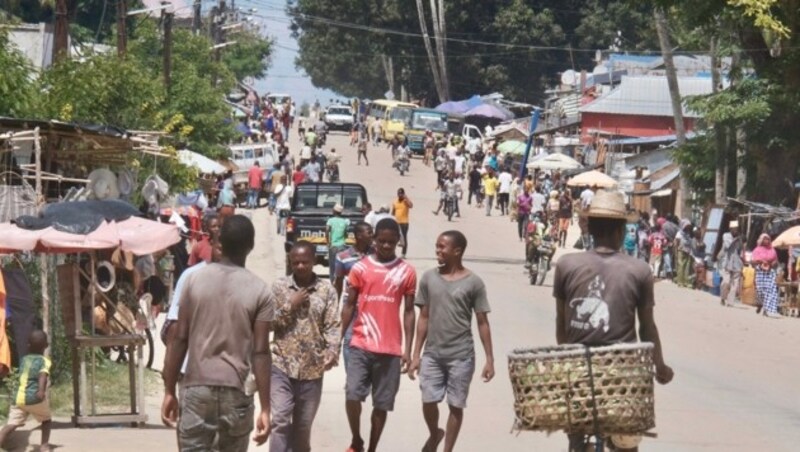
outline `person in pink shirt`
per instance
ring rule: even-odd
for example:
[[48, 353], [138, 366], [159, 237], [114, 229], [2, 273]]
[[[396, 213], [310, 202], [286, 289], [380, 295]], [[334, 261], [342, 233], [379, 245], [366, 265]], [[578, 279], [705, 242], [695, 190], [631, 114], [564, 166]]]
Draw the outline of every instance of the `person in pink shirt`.
[[247, 207], [253, 209], [258, 208], [259, 195], [263, 182], [263, 172], [258, 161], [255, 161], [254, 165], [249, 169], [248, 174], [249, 191], [248, 192]]
[[[348, 452], [359, 452], [364, 450], [364, 442], [360, 433], [360, 420], [363, 403], [371, 391], [373, 406], [371, 431], [368, 450], [375, 451], [385, 425], [388, 411], [392, 411], [399, 386], [401, 373], [405, 372], [409, 364], [415, 330], [415, 316], [414, 303], [416, 288], [416, 270], [404, 260], [396, 256], [395, 250], [400, 238], [400, 227], [394, 219], [386, 218], [377, 222], [374, 235], [375, 254], [365, 257], [355, 264], [348, 275], [347, 301], [342, 310], [342, 322], [343, 328], [350, 324], [357, 304], [357, 314], [353, 322], [346, 382], [346, 410], [352, 438]], [[401, 327], [400, 313], [401, 309], [403, 314]]]

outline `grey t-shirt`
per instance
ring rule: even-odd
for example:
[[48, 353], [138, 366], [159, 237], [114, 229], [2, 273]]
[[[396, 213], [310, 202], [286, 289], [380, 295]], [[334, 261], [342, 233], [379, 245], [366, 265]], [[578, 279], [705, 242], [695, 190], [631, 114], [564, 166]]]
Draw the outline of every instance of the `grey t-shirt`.
[[490, 312], [485, 285], [479, 276], [471, 272], [467, 276], [455, 281], [446, 281], [439, 273], [437, 269], [432, 269], [425, 272], [421, 279], [415, 302], [419, 306], [429, 305], [429, 318], [427, 338], [424, 353], [437, 358], [458, 359], [468, 358], [474, 356], [474, 345], [472, 335], [471, 323], [473, 312]]
[[[247, 269], [233, 265], [213, 263], [193, 273], [186, 279], [181, 301], [178, 336], [188, 339], [188, 360], [186, 372], [182, 385], [187, 386], [216, 386], [233, 387], [244, 391], [244, 384], [250, 370], [255, 321], [272, 321], [274, 316], [274, 301], [266, 283]], [[188, 331], [181, 329], [184, 319], [188, 320]]]
[[622, 253], [599, 253], [594, 250], [581, 253], [564, 255], [558, 260], [555, 272], [553, 296], [565, 303], [567, 342], [590, 345], [606, 345], [616, 343], [637, 341], [636, 324], [636, 308], [654, 304], [653, 283], [651, 269], [645, 262]]

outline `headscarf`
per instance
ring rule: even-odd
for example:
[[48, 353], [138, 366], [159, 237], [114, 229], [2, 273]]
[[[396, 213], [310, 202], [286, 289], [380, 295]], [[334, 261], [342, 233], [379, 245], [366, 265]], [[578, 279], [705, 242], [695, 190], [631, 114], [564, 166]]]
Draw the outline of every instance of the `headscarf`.
[[758, 241], [758, 245], [753, 251], [752, 256], [752, 260], [758, 262], [764, 262], [769, 263], [773, 262], [777, 260], [777, 254], [775, 250], [772, 246], [771, 242], [765, 245], [762, 244], [763, 240], [771, 238], [765, 233], [760, 235]]

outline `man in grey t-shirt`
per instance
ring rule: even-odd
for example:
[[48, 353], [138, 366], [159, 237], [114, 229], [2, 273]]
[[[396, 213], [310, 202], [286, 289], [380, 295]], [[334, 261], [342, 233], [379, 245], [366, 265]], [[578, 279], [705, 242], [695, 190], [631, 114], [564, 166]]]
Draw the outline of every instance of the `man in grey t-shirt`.
[[[453, 450], [463, 418], [463, 412], [475, 366], [475, 354], [471, 326], [473, 311], [477, 320], [479, 333], [486, 356], [486, 363], [482, 372], [484, 383], [489, 381], [495, 376], [490, 328], [487, 315], [490, 310], [484, 283], [476, 274], [463, 267], [462, 258], [468, 242], [460, 231], [446, 231], [439, 236], [436, 243], [436, 251], [439, 267], [426, 272], [421, 279], [417, 295], [416, 304], [421, 307], [413, 358], [407, 373], [411, 379], [415, 379], [415, 372], [419, 371], [423, 403], [423, 412], [430, 435], [422, 450], [436, 450], [440, 441], [445, 440], [445, 450]], [[438, 427], [438, 404], [446, 396], [450, 411], [446, 433]], [[424, 355], [420, 358], [424, 343], [425, 348]]]
[[[596, 193], [586, 214], [588, 218], [588, 230], [594, 240], [594, 250], [562, 256], [557, 262], [554, 279], [553, 293], [556, 300], [556, 337], [558, 344], [579, 344], [594, 346], [637, 341], [636, 323], [637, 317], [640, 323], [640, 340], [654, 344], [653, 357], [656, 369], [656, 380], [662, 384], [669, 383], [673, 377], [673, 370], [664, 362], [659, 335], [654, 318], [653, 278], [646, 263], [620, 252], [623, 244], [626, 223], [632, 220], [627, 211], [622, 192], [601, 190]], [[623, 437], [612, 434], [611, 439], [621, 451], [638, 450], [628, 445], [640, 441], [641, 437]], [[582, 434], [569, 435], [570, 441], [569, 451], [585, 451], [585, 438]]]
[[[255, 231], [250, 219], [234, 214], [223, 223], [220, 236], [223, 257], [219, 263], [212, 263], [190, 275], [185, 282], [176, 332], [169, 346], [164, 366], [165, 395], [162, 406], [162, 421], [170, 427], [177, 426], [180, 448], [187, 450], [211, 450], [217, 445], [220, 451], [247, 451], [249, 434], [253, 427], [254, 407], [252, 395], [245, 394], [245, 380], [252, 367], [259, 394], [261, 410], [256, 421], [256, 434], [253, 439], [257, 445], [263, 444], [269, 436], [270, 414], [270, 366], [269, 334], [274, 314], [274, 302], [264, 281], [244, 268], [247, 256], [253, 248]], [[179, 371], [188, 351], [187, 369], [181, 385], [179, 422], [176, 389]]]

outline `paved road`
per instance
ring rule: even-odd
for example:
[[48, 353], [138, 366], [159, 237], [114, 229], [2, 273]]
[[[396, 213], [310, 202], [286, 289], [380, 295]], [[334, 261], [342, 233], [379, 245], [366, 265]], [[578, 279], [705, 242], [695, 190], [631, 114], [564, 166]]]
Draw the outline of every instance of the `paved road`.
[[[800, 324], [797, 319], [773, 320], [755, 316], [751, 309], [722, 308], [709, 294], [682, 289], [665, 282], [656, 284], [657, 316], [667, 361], [677, 373], [674, 383], [656, 388], [658, 439], [645, 439], [642, 451], [790, 451], [800, 444], [800, 397], [797, 390], [800, 372], [796, 350], [800, 347]], [[433, 243], [439, 232], [454, 228], [463, 231], [470, 240], [465, 261], [486, 282], [493, 310], [490, 316], [495, 347], [497, 377], [487, 385], [476, 378], [473, 384], [458, 449], [465, 451], [566, 451], [563, 436], [534, 433], [512, 434], [512, 395], [506, 368], [506, 353], [514, 347], [554, 344], [554, 313], [550, 274], [543, 287], [529, 286], [522, 270], [522, 247], [517, 238], [514, 224], [496, 214], [487, 218], [482, 211], [463, 205], [462, 218], [451, 221], [431, 213], [437, 203], [434, 172], [414, 159], [410, 173], [402, 177], [390, 167], [388, 150], [370, 148], [371, 167], [356, 166], [355, 149], [348, 147], [344, 135], [334, 135], [328, 143], [344, 156], [341, 173], [344, 181], [357, 181], [367, 186], [373, 206], [391, 202], [398, 187], [404, 187], [415, 205], [411, 213], [409, 259], [420, 273], [435, 265]], [[147, 408], [152, 420], [150, 429], [107, 428], [94, 430], [59, 429], [53, 432], [53, 442], [70, 451], [131, 451], [165, 449], [173, 445], [174, 433], [158, 426], [159, 397], [152, 397]], [[390, 414], [380, 450], [394, 452], [420, 449], [427, 435], [422, 418], [418, 384], [403, 377], [395, 412]], [[314, 429], [313, 445], [316, 451], [343, 451], [350, 440], [344, 410], [344, 371], [340, 366], [326, 375], [322, 402]], [[257, 226], [257, 248], [247, 265], [269, 282], [283, 273], [282, 242], [274, 234], [274, 220], [263, 209], [252, 213]], [[483, 354], [478, 344], [478, 369], [483, 365]], [[38, 445], [38, 431], [30, 439]], [[369, 431], [365, 413], [363, 431]]]

